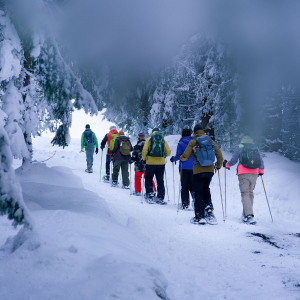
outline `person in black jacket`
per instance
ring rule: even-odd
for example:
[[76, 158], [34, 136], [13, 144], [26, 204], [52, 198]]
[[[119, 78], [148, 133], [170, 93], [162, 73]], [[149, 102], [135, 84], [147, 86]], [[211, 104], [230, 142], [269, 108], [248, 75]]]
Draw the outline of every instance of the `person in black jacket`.
[[[135, 162], [135, 190], [134, 195], [139, 196], [141, 195], [141, 183], [142, 177], [145, 171], [145, 165], [142, 160], [142, 152], [145, 142], [145, 135], [141, 132], [138, 136], [138, 141], [136, 145], [134, 146], [131, 159], [129, 162], [130, 164], [134, 162]], [[153, 182], [153, 186], [155, 193], [156, 191], [156, 187], [154, 181]]]
[[130, 180], [129, 182], [128, 164], [131, 157], [129, 153], [133, 150], [129, 137], [126, 137], [123, 131], [119, 131], [119, 137], [116, 139], [114, 144], [114, 148], [111, 153], [113, 156], [113, 160], [114, 164], [112, 178], [112, 185], [113, 187], [117, 186], [118, 182], [118, 176], [120, 168], [121, 168], [122, 174], [122, 181], [123, 185], [122, 187], [126, 189], [129, 189]]

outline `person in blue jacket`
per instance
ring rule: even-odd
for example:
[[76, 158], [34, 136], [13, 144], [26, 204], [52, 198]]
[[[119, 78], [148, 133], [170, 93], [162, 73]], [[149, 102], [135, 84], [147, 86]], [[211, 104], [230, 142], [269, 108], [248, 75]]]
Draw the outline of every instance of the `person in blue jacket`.
[[[190, 206], [190, 201], [189, 192], [191, 193], [193, 200], [194, 198], [193, 181], [193, 155], [191, 155], [189, 159], [183, 162], [180, 161], [179, 166], [179, 172], [181, 172], [181, 164], [182, 164], [181, 187], [181, 193], [182, 209], [186, 209]], [[172, 156], [170, 160], [172, 163], [178, 161], [180, 156], [184, 153], [186, 148], [189, 143], [189, 142], [194, 139], [191, 137], [191, 131], [188, 125], [185, 125], [182, 131], [182, 137], [179, 142], [177, 148], [176, 157]]]

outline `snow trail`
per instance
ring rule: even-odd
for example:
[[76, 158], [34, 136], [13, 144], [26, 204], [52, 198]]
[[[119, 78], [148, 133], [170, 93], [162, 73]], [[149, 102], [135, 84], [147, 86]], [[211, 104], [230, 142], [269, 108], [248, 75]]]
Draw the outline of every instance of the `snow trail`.
[[[194, 215], [192, 211], [177, 211], [173, 204], [173, 174], [172, 165], [169, 161], [166, 166], [169, 187], [170, 201], [167, 206], [141, 204], [141, 197], [129, 196], [129, 191], [118, 187], [112, 189], [108, 183], [99, 182], [99, 173], [101, 153], [94, 157], [94, 174], [85, 173], [85, 154], [79, 154], [80, 147], [79, 140], [74, 139], [70, 147], [64, 150], [55, 148], [58, 152], [52, 159], [46, 162], [47, 166], [65, 166], [70, 168], [74, 174], [80, 176], [86, 189], [96, 193], [106, 201], [114, 217], [122, 226], [130, 229], [139, 242], [132, 246], [143, 253], [149, 264], [158, 269], [163, 273], [168, 283], [167, 291], [170, 299], [239, 299], [245, 296], [249, 299], [296, 299], [300, 299], [299, 280], [299, 255], [297, 248], [300, 244], [300, 239], [295, 234], [300, 232], [297, 213], [300, 212], [300, 205], [294, 206], [294, 212], [291, 208], [294, 198], [281, 210], [282, 199], [288, 199], [288, 194], [281, 196], [285, 181], [278, 178], [274, 164], [275, 159], [280, 161], [281, 171], [285, 171], [283, 166], [285, 162], [293, 176], [299, 165], [278, 156], [269, 155], [266, 159], [266, 169], [265, 182], [275, 223], [272, 224], [260, 179], [256, 183], [254, 212], [258, 222], [257, 226], [249, 226], [239, 223], [242, 210], [237, 178], [234, 170], [227, 171], [227, 219], [225, 223], [223, 221], [218, 178], [216, 173], [211, 185], [212, 199], [219, 224], [215, 226], [206, 225], [202, 226], [191, 225], [189, 221]], [[46, 139], [36, 139], [39, 151], [35, 152], [34, 159], [41, 160], [50, 156], [54, 148], [46, 145]], [[174, 156], [179, 136], [168, 136], [167, 140]], [[176, 165], [175, 178], [175, 199], [177, 204], [179, 180], [178, 164]], [[278, 248], [250, 233], [261, 233], [277, 244]], [[220, 170], [222, 192], [224, 200], [224, 170]], [[105, 173], [105, 152], [103, 156], [102, 174]], [[300, 194], [298, 186], [291, 194]], [[281, 181], [281, 185], [276, 187], [271, 185]], [[224, 157], [228, 159], [230, 154], [224, 153]], [[78, 234], [84, 234], [83, 228]], [[132, 164], [132, 181], [134, 175]], [[96, 241], [93, 246], [99, 247]], [[85, 222], [90, 222], [86, 217]]]

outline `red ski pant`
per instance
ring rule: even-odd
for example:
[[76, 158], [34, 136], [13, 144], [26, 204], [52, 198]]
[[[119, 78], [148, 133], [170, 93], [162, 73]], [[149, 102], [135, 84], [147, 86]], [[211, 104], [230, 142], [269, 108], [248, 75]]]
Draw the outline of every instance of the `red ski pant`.
[[[135, 192], [141, 192], [141, 182], [143, 174], [143, 172], [139, 172], [135, 171]], [[153, 179], [153, 185], [154, 191], [156, 191], [156, 187]]]

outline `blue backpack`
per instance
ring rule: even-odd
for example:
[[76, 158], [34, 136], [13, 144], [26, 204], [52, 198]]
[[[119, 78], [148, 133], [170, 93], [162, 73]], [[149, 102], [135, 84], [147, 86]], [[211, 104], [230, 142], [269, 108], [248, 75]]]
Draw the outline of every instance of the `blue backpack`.
[[198, 137], [196, 140], [197, 143], [195, 147], [193, 147], [194, 152], [197, 158], [193, 160], [193, 164], [199, 164], [202, 166], [210, 166], [214, 163], [215, 159], [215, 147], [210, 137], [206, 135], [205, 135]]
[[86, 140], [85, 141], [85, 146], [94, 146], [95, 144], [95, 142], [92, 130], [90, 129], [86, 129], [83, 134], [84, 134]]

